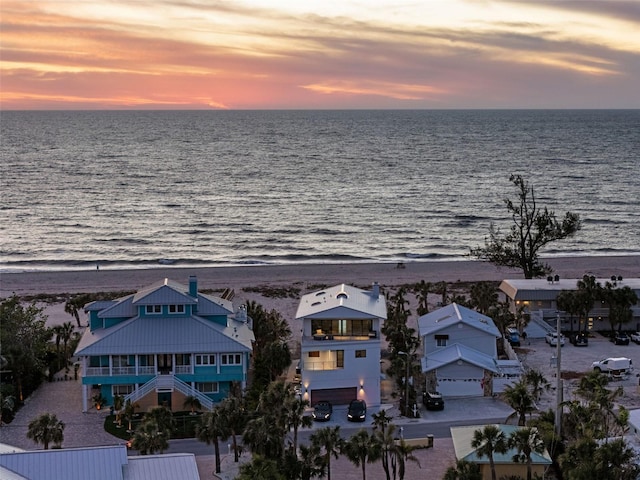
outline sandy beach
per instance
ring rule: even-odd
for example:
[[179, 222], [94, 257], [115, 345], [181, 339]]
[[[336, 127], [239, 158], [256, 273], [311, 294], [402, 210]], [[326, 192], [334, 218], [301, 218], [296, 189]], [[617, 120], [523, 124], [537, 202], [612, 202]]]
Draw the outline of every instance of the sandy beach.
[[[310, 286], [350, 283], [364, 288], [376, 281], [383, 287], [393, 287], [404, 284], [411, 284], [424, 280], [428, 282], [463, 282], [487, 280], [498, 281], [507, 278], [522, 278], [522, 273], [518, 270], [496, 267], [489, 263], [470, 261], [440, 261], [406, 262], [403, 269], [396, 264], [374, 263], [323, 264], [218, 267], [200, 268], [163, 267], [159, 268], [122, 270], [114, 269], [17, 273], [0, 273], [0, 297], [5, 298], [15, 293], [20, 296], [43, 294], [58, 294], [62, 296], [79, 293], [135, 290], [166, 278], [186, 284], [190, 275], [196, 275], [200, 289], [222, 290], [230, 287], [238, 292], [244, 288], [269, 286], [274, 287], [294, 286], [303, 290]], [[596, 256], [592, 257], [562, 257], [545, 259], [557, 274], [564, 278], [580, 278], [586, 273], [605, 278], [615, 275], [626, 277], [640, 277], [640, 256]]]

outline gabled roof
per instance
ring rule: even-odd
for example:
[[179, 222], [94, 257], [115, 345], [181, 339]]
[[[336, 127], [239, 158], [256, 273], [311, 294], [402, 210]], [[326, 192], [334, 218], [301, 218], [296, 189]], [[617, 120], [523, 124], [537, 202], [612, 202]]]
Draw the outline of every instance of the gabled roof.
[[499, 372], [494, 358], [479, 351], [468, 347], [464, 345], [456, 343], [429, 354], [422, 358], [422, 371], [425, 373], [445, 366], [455, 362], [462, 361], [493, 372]]
[[99, 318], [121, 318], [132, 317], [138, 314], [137, 308], [133, 304], [134, 295], [132, 294], [116, 300], [112, 305], [97, 313]]
[[233, 305], [231, 301], [203, 294], [198, 294], [198, 302], [197, 313], [202, 316], [219, 315], [228, 315], [233, 313]]
[[[477, 449], [472, 448], [471, 445], [475, 431], [483, 429], [484, 425], [476, 425], [472, 426], [450, 427], [451, 434], [454, 445], [456, 459], [481, 464], [485, 464], [489, 463], [488, 456], [481, 457], [477, 455]], [[498, 453], [493, 454], [495, 464], [513, 464], [513, 456], [517, 453], [517, 449], [509, 449], [506, 453], [502, 454]], [[552, 463], [549, 453], [545, 450], [542, 455], [532, 452], [531, 454], [532, 464], [536, 465], [548, 465]], [[515, 426], [513, 425], [495, 424], [503, 433], [508, 439], [512, 432], [524, 427]]]
[[165, 279], [150, 286], [140, 290], [134, 294], [133, 302], [135, 305], [178, 304], [193, 304], [197, 303], [196, 299], [189, 295], [189, 291], [188, 287], [173, 281], [166, 278]]
[[84, 480], [88, 479], [97, 480], [118, 480], [123, 479], [123, 466], [127, 464], [127, 451], [124, 445], [117, 446], [40, 450], [0, 454], [0, 466], [31, 480]]
[[500, 338], [501, 334], [491, 318], [474, 310], [452, 303], [418, 318], [418, 323], [420, 336], [430, 335], [450, 326], [460, 323], [465, 324], [496, 338]]
[[379, 287], [375, 286], [373, 291], [365, 291], [346, 284], [342, 284], [316, 292], [304, 295], [301, 299], [296, 314], [296, 319], [310, 318], [325, 319], [349, 319], [372, 318], [386, 319], [387, 312], [385, 297], [379, 293]]
[[150, 354], [167, 352], [184, 353], [239, 352], [250, 351], [254, 335], [246, 323], [229, 320], [227, 327], [195, 316], [190, 317], [135, 317], [109, 329], [98, 329], [92, 332], [87, 329], [81, 339], [75, 354], [83, 356], [103, 355]]

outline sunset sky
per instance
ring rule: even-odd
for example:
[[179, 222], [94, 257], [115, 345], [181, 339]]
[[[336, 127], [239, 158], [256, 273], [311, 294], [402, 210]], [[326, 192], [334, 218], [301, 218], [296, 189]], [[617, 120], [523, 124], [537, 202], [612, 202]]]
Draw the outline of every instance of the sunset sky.
[[640, 1], [494, 0], [120, 0], [4, 0], [0, 1], [0, 109], [314, 109], [387, 108], [438, 109], [461, 108], [640, 108]]

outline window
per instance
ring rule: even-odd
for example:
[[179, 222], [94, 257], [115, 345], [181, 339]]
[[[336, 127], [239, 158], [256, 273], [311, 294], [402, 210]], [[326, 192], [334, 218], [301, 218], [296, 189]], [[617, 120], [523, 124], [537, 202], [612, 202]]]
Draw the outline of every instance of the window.
[[112, 392], [113, 396], [119, 395], [124, 396], [131, 394], [134, 390], [134, 385], [128, 384], [130, 385], [113, 385], [112, 388]]
[[215, 365], [216, 363], [216, 355], [214, 354], [196, 354], [195, 359], [196, 365]]
[[355, 350], [355, 358], [366, 358], [367, 355], [365, 354], [367, 353], [366, 350]]
[[197, 382], [196, 384], [196, 388], [199, 392], [204, 393], [218, 393], [218, 382]]
[[112, 357], [112, 361], [113, 367], [125, 367], [129, 366], [128, 361], [128, 356], [124, 355], [120, 355], [120, 356], [115, 355], [113, 356]]
[[448, 345], [447, 344], [449, 336], [447, 335], [435, 335], [436, 345], [436, 346], [440, 347], [444, 347]]
[[339, 368], [344, 368], [344, 350], [337, 350], [336, 353], [336, 367]]
[[320, 356], [320, 352], [318, 351], [312, 351], [308, 352], [308, 357], [311, 358], [319, 358]]
[[169, 305], [169, 313], [174, 314], [178, 313], [179, 314], [184, 313], [185, 309], [185, 306], [183, 305]]
[[140, 366], [155, 366], [155, 355], [140, 355], [139, 358]]
[[162, 312], [162, 308], [161, 305], [146, 305], [146, 313], [149, 314], [159, 314]]
[[175, 361], [176, 365], [179, 365], [186, 366], [190, 365], [191, 355], [189, 354], [176, 354], [175, 357]]
[[242, 361], [241, 354], [222, 354], [221, 357], [221, 364], [224, 365], [241, 365]]

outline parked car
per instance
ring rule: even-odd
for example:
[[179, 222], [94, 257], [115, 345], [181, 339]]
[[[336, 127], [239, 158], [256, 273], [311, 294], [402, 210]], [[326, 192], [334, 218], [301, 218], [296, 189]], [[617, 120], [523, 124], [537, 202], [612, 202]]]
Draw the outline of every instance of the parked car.
[[635, 332], [630, 335], [631, 342], [632, 341], [633, 341], [637, 344], [640, 344], [640, 332]]
[[615, 345], [629, 345], [630, 340], [628, 335], [624, 332], [616, 332], [612, 339]]
[[326, 421], [330, 420], [332, 413], [332, 404], [327, 401], [319, 401], [314, 406], [314, 410], [312, 416], [315, 421]]
[[551, 346], [557, 346], [559, 340], [560, 346], [564, 346], [565, 342], [565, 338], [563, 334], [558, 335], [558, 333], [556, 332], [548, 332], [545, 337], [545, 341]]
[[593, 362], [592, 366], [594, 370], [599, 372], [617, 375], [629, 373], [633, 371], [633, 364], [631, 359], [624, 357], [615, 357], [613, 358], [607, 358], [599, 361]]
[[518, 346], [518, 348], [521, 344], [520, 339], [520, 335], [517, 329], [510, 327], [506, 329], [505, 335], [509, 343], [513, 346]]
[[366, 417], [366, 405], [365, 401], [361, 400], [352, 400], [349, 405], [348, 410], [347, 416], [349, 421], [354, 421], [363, 422]]
[[442, 396], [439, 392], [433, 392], [423, 391], [423, 403], [427, 410], [440, 410], [444, 409], [444, 400]]
[[584, 332], [582, 332], [571, 335], [570, 340], [573, 345], [578, 346], [588, 346], [588, 334]]

